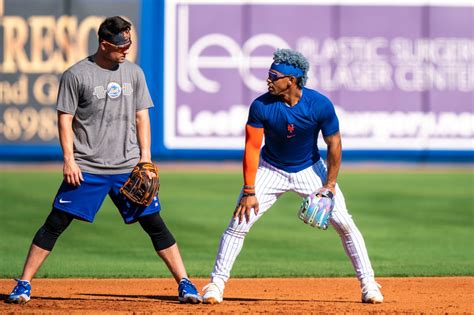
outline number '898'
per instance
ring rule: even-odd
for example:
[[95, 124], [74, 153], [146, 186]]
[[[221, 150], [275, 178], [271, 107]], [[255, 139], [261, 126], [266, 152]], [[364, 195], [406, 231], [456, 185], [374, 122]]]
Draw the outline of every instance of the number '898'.
[[51, 108], [46, 108], [38, 109], [31, 107], [27, 107], [21, 110], [14, 107], [8, 107], [3, 113], [3, 118], [0, 122], [0, 135], [3, 134], [4, 138], [9, 141], [27, 141], [32, 139], [36, 136], [43, 141], [48, 141], [52, 140], [58, 136], [57, 131], [57, 115], [55, 110]]

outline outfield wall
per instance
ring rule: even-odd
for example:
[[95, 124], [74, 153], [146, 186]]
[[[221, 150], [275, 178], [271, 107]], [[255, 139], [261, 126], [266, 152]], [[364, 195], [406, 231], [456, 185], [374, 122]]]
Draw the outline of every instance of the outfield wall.
[[344, 148], [344, 158], [349, 160], [473, 162], [474, 116], [474, 38], [473, 29], [474, 7], [470, 1], [436, 1], [429, 5], [424, 1], [400, 1], [395, 5], [387, 1], [339, 1], [307, 0], [284, 1], [278, 0], [219, 0], [130, 1], [84, 1], [44, 1], [36, 7], [23, 0], [0, 0], [3, 4], [1, 31], [4, 44], [0, 61], [0, 152], [2, 159], [48, 159], [60, 157], [55, 124], [54, 104], [59, 76], [66, 66], [93, 52], [96, 46], [96, 27], [104, 15], [126, 15], [136, 25], [134, 37], [138, 44], [130, 55], [130, 59], [139, 62], [144, 69], [156, 107], [151, 112], [154, 156], [163, 160], [204, 160], [241, 159], [244, 142], [244, 129], [249, 103], [265, 90], [266, 75], [274, 48], [289, 47], [301, 51], [311, 63], [307, 86], [319, 90], [333, 101], [339, 116]]

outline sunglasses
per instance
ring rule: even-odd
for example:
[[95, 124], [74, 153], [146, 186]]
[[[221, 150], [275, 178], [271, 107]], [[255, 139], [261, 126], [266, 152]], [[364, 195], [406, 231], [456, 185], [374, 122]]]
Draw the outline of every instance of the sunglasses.
[[280, 79], [285, 77], [289, 77], [286, 75], [280, 75], [270, 71], [268, 73], [268, 77], [272, 82]]
[[129, 43], [128, 43], [124, 45], [116, 45], [109, 42], [105, 40], [102, 40], [106, 43], [111, 46], [116, 50], [122, 52], [127, 51], [130, 47], [132, 45], [132, 41], [130, 38]]

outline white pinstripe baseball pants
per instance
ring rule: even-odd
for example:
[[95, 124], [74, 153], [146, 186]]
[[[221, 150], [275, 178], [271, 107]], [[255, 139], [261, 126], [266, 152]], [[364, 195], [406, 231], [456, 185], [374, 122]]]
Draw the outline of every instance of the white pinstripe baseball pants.
[[[252, 210], [249, 222], [244, 219], [240, 224], [232, 219], [221, 237], [213, 271], [211, 275], [211, 281], [216, 283], [223, 287], [225, 283], [229, 278], [232, 267], [243, 246], [245, 237], [254, 223], [271, 207], [282, 194], [288, 191], [293, 191], [304, 197], [316, 191], [325, 181], [327, 173], [326, 165], [322, 159], [310, 167], [296, 173], [289, 173], [279, 169], [261, 159], [256, 177], [256, 196], [259, 202], [259, 211], [256, 216]], [[364, 278], [374, 278], [374, 273], [368, 255], [363, 237], [348, 212], [343, 195], [337, 184], [336, 186], [335, 204], [332, 217], [330, 221], [340, 237], [346, 253], [350, 259], [357, 277], [361, 282]], [[297, 207], [295, 204], [295, 212]]]

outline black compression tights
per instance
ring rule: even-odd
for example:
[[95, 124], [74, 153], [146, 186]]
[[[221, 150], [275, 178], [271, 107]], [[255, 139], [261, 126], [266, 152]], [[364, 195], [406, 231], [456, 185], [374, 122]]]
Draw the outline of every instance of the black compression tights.
[[159, 213], [159, 212], [139, 218], [139, 222], [142, 227], [149, 235], [154, 247], [156, 251], [159, 251], [167, 248], [175, 244], [176, 242], [173, 236], [166, 226]]
[[[53, 248], [58, 238], [66, 229], [74, 218], [74, 216], [66, 212], [53, 208], [42, 227], [37, 232], [33, 240], [33, 244], [45, 250], [52, 251]], [[167, 248], [175, 244], [176, 242], [173, 236], [168, 229], [162, 219], [159, 213], [156, 213], [139, 218], [139, 222], [142, 227], [150, 237], [156, 252]]]
[[58, 238], [64, 230], [68, 227], [72, 220], [73, 220], [74, 216], [66, 212], [53, 208], [51, 212], [47, 218], [44, 224], [38, 231], [35, 236], [33, 240], [33, 244], [43, 249], [50, 251], [52, 250]]

